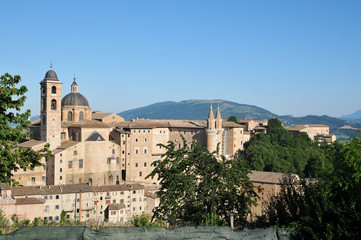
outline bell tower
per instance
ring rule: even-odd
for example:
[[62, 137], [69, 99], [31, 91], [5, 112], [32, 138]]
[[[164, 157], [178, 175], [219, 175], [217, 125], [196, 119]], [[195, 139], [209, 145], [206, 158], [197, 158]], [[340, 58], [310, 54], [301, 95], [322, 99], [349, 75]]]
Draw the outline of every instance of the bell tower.
[[41, 140], [50, 143], [50, 149], [52, 150], [60, 146], [61, 142], [61, 136], [60, 138], [61, 130], [61, 87], [62, 83], [58, 80], [57, 75], [51, 68], [46, 74], [44, 79], [40, 82], [41, 88], [41, 123], [40, 132]]

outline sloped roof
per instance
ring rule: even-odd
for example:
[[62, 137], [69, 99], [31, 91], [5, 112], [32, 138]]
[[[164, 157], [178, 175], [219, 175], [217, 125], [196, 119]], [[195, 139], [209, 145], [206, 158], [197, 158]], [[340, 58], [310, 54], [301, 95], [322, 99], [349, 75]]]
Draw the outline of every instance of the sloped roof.
[[126, 208], [125, 207], [125, 205], [123, 204], [109, 204], [109, 210], [118, 210]]
[[46, 201], [44, 199], [36, 198], [16, 198], [16, 201], [15, 205], [19, 205], [36, 204], [44, 204]]
[[300, 131], [306, 128], [321, 127], [329, 127], [329, 126], [321, 124], [301, 124], [303, 125], [287, 126], [286, 128], [287, 130], [292, 131]]
[[25, 148], [29, 147], [33, 147], [39, 145], [45, 144], [45, 142], [32, 139], [30, 140], [25, 140], [25, 141], [18, 144], [17, 147], [25, 147]]
[[104, 137], [98, 132], [96, 130], [92, 132], [85, 141], [105, 141]]
[[114, 114], [112, 113], [106, 113], [100, 112], [96, 111], [98, 112], [92, 112], [92, 119], [97, 120], [101, 120], [108, 116]]
[[16, 187], [11, 189], [13, 196], [27, 196], [42, 195], [63, 194], [84, 192], [101, 192], [122, 191], [143, 190], [144, 186], [140, 184], [126, 184], [120, 185], [98, 186], [91, 186], [85, 183], [80, 184], [60, 185], [35, 186], [22, 186]]
[[260, 171], [252, 171], [248, 176], [252, 182], [263, 183], [280, 184], [283, 178], [287, 176], [287, 174], [283, 173], [272, 172]]
[[236, 122], [227, 121], [222, 123], [222, 127], [233, 128], [245, 128], [245, 126], [240, 124], [234, 123]]
[[111, 128], [111, 126], [110, 125], [99, 121], [93, 120], [83, 120], [81, 121], [75, 122], [67, 121], [63, 121], [62, 123], [62, 127], [72, 127], [89, 128]]
[[39, 118], [37, 119], [36, 119], [32, 121], [31, 122], [30, 126], [28, 127], [40, 127], [41, 123], [41, 119]]
[[68, 141], [63, 141], [59, 147], [52, 151], [52, 154], [56, 154], [65, 150], [80, 143], [81, 142], [66, 140]]

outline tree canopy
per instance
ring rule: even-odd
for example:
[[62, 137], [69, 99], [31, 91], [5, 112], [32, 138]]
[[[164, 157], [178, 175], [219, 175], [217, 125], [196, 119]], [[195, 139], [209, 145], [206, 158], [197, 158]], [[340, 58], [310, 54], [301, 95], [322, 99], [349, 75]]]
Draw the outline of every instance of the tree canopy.
[[233, 159], [227, 159], [223, 156], [219, 156], [217, 151], [211, 153], [204, 147], [199, 145], [193, 141], [191, 149], [183, 139], [183, 148], [176, 149], [175, 142], [169, 142], [168, 145], [159, 144], [167, 150], [161, 159], [153, 162], [154, 169], [148, 177], [157, 177], [160, 181], [161, 187], [157, 194], [160, 199], [160, 205], [155, 209], [154, 216], [158, 219], [164, 219], [178, 223], [184, 223], [194, 225], [206, 225], [210, 222], [214, 225], [230, 224], [231, 218], [234, 218], [234, 226], [238, 227], [242, 226], [245, 222], [251, 206], [256, 204], [255, 200], [257, 195], [254, 191], [253, 185], [250, 181], [247, 175], [250, 172], [246, 161], [240, 156]]
[[306, 133], [300, 133], [296, 135], [289, 133], [278, 119], [274, 118], [269, 120], [268, 123], [267, 133], [261, 133], [251, 137], [250, 141], [245, 144], [244, 156], [248, 161], [252, 170], [292, 173], [298, 174], [302, 177], [313, 177], [318, 175], [322, 169], [329, 169], [331, 166], [325, 156], [325, 152], [322, 147], [320, 148], [318, 143], [310, 139]]
[[35, 151], [30, 148], [23, 148], [21, 147], [17, 148], [18, 143], [27, 137], [28, 133], [26, 131], [30, 123], [28, 119], [30, 116], [30, 110], [20, 113], [26, 99], [25, 93], [27, 92], [27, 88], [24, 85], [17, 89], [16, 85], [21, 82], [21, 77], [17, 75], [13, 76], [7, 73], [6, 73], [0, 77], [0, 160], [0, 182], [5, 183], [14, 184], [17, 182], [11, 177], [13, 176], [12, 171], [20, 168], [25, 169], [27, 168], [32, 169], [37, 166], [41, 166], [40, 159], [49, 156], [49, 150], [47, 144], [44, 149]]
[[317, 177], [310, 180], [305, 179], [298, 182], [293, 182], [286, 178], [278, 195], [273, 197], [268, 206], [265, 217], [268, 224], [283, 227], [291, 227], [295, 228], [299, 238], [304, 239], [361, 239], [361, 229], [359, 225], [361, 221], [361, 186], [360, 182], [361, 178], [361, 134], [357, 134], [348, 144], [343, 144], [336, 142], [326, 146], [328, 153], [326, 157], [333, 165], [334, 167], [330, 169], [323, 169]]

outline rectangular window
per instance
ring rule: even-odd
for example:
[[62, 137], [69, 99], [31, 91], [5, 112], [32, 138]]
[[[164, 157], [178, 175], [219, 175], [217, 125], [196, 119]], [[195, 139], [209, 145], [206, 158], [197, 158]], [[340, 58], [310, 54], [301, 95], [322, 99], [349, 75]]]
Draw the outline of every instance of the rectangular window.
[[69, 169], [72, 168], [72, 161], [69, 161], [68, 163], [68, 167]]
[[110, 164], [111, 162], [111, 158], [107, 158], [107, 164]]
[[79, 168], [83, 168], [83, 159], [80, 159], [79, 162]]
[[146, 161], [144, 164], [144, 167], [148, 166], [147, 165]]
[[73, 155], [77, 155], [77, 151], [75, 151], [74, 150]]
[[60, 168], [59, 171], [62, 172], [62, 168]]
[[120, 162], [120, 158], [118, 157], [116, 157], [116, 163], [119, 164]]
[[62, 180], [62, 176], [61, 175], [59, 179]]
[[135, 167], [138, 167], [138, 163], [135, 163]]
[[31, 180], [33, 182], [35, 182], [35, 177], [32, 177]]
[[59, 210], [59, 205], [55, 205], [55, 210]]

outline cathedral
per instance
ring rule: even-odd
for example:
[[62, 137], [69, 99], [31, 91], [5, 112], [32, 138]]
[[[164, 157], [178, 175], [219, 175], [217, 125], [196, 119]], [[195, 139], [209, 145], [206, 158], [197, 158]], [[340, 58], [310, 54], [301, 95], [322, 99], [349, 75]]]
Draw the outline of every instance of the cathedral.
[[75, 78], [70, 88], [71, 91], [62, 98], [62, 84], [54, 70], [50, 69], [40, 83], [40, 101], [41, 109], [40, 118], [32, 122], [29, 128], [31, 134], [29, 139], [19, 145], [25, 147], [31, 147], [36, 150], [42, 148], [46, 143], [50, 143], [51, 157], [43, 162], [45, 167], [37, 167], [33, 170], [26, 170], [20, 169], [13, 173], [15, 178], [22, 186], [43, 185], [60, 185], [82, 183], [87, 183], [91, 185], [114, 185], [126, 182], [154, 182], [158, 180], [145, 177], [152, 171], [152, 162], [159, 159], [167, 151], [157, 144], [166, 144], [170, 141], [174, 142], [180, 149], [184, 143], [183, 138], [191, 148], [193, 140], [201, 145], [206, 146], [209, 151], [215, 151], [218, 145], [221, 154], [228, 158], [232, 158], [239, 149], [243, 149], [243, 144], [250, 139], [250, 135], [245, 126], [223, 120], [218, 107], [215, 116], [211, 105], [207, 120], [174, 120], [134, 119], [130, 121], [126, 121], [121, 117], [113, 113], [104, 113], [97, 111], [92, 111], [89, 103], [85, 96], [80, 93]]

